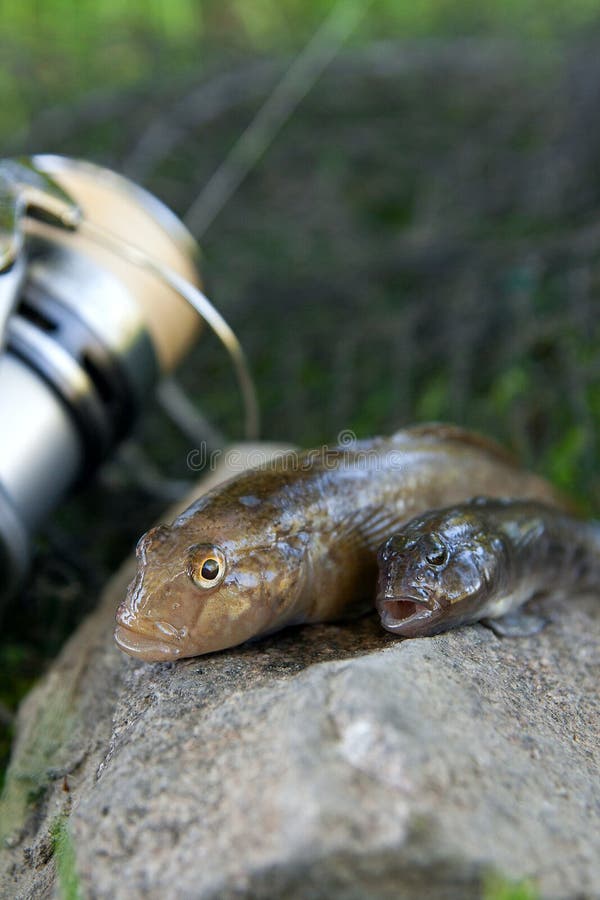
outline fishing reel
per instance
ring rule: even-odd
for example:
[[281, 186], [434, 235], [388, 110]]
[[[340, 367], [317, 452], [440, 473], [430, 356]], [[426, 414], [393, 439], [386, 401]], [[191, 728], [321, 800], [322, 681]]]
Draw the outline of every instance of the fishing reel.
[[232, 330], [199, 288], [196, 243], [179, 219], [154, 196], [112, 171], [88, 163], [55, 156], [0, 161], [0, 604], [14, 593], [27, 571], [33, 534], [72, 487], [83, 480], [112, 453], [127, 434], [163, 377], [169, 376], [198, 337], [204, 321], [215, 331], [229, 352], [240, 384], [246, 409], [246, 436], [254, 437], [258, 427], [256, 396], [244, 355]]

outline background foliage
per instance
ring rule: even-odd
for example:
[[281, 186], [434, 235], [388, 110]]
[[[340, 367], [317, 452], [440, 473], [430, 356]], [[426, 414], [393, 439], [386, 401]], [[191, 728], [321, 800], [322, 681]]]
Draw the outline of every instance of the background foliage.
[[[598, 335], [600, 156], [600, 12], [592, 0], [513, 0], [506, 2], [380, 0], [369, 5], [355, 34], [202, 239], [203, 269], [209, 292], [240, 334], [255, 370], [264, 411], [264, 436], [309, 445], [333, 439], [342, 427], [364, 435], [387, 432], [415, 420], [446, 418], [488, 432], [513, 447], [525, 461], [577, 496], [588, 512], [600, 507], [597, 430], [600, 413]], [[320, 0], [228, 0], [118, 3], [113, 0], [5, 3], [0, 1], [0, 155], [46, 151], [90, 158], [125, 172], [148, 187], [183, 215], [281, 76], [294, 52], [308, 40], [331, 5]], [[2, 752], [7, 754], [15, 704], [96, 598], [100, 585], [166, 503], [152, 464], [172, 479], [189, 479], [186, 442], [155, 407], [136, 433], [150, 464], [144, 481], [124, 458], [106, 467], [97, 481], [60, 511], [40, 539], [32, 581], [18, 605], [6, 611], [0, 640]], [[205, 336], [182, 370], [182, 380], [197, 403], [229, 434], [239, 434], [239, 405], [226, 360], [213, 340]]]
[[[1, 0], [0, 61], [0, 128], [5, 135], [28, 125], [32, 117], [48, 107], [112, 88], [121, 89], [147, 83], [150, 71], [159, 79], [176, 76], [191, 68], [197, 71], [248, 52], [272, 53], [291, 52], [308, 39], [332, 5], [330, 0], [169, 0], [79, 0], [24, 0], [18, 3]], [[571, 33], [588, 35], [598, 27], [599, 11], [594, 0], [429, 0], [366, 0], [364, 17], [352, 41], [356, 44], [388, 36], [422, 39], [463, 35], [495, 34], [543, 41], [563, 39]]]

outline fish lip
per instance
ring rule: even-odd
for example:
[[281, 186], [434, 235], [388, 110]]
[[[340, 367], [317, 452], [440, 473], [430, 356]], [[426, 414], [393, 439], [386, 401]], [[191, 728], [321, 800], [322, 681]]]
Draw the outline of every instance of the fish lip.
[[435, 607], [435, 601], [423, 594], [403, 592], [401, 594], [389, 593], [386, 592], [379, 597], [380, 602], [395, 602], [404, 601], [411, 602], [431, 610]]
[[[427, 621], [438, 608], [436, 603], [414, 595], [404, 594], [396, 595], [386, 594], [377, 599], [382, 624], [386, 630], [398, 633], [402, 633], [404, 629], [422, 621]], [[410, 603], [416, 607], [415, 611], [403, 618], [399, 618], [393, 614], [388, 605], [392, 603]]]
[[182, 654], [182, 649], [171, 642], [141, 633], [118, 622], [114, 631], [114, 638], [117, 645], [121, 650], [134, 657], [149, 661], [171, 661], [179, 658]]
[[176, 642], [180, 642], [187, 633], [187, 628], [179, 629], [165, 621], [160, 620], [154, 622], [154, 627], [167, 636], [167, 640], [172, 639]]

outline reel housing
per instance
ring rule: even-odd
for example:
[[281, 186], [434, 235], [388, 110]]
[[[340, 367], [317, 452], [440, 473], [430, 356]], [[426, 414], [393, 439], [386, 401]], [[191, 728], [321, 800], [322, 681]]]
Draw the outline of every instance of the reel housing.
[[[14, 593], [27, 571], [32, 535], [69, 490], [105, 459], [126, 435], [162, 376], [170, 373], [197, 338], [204, 316], [218, 333], [220, 327], [234, 335], [198, 287], [197, 248], [193, 238], [176, 216], [152, 195], [114, 172], [88, 163], [54, 156], [37, 156], [29, 159], [0, 161], [0, 602]], [[236, 349], [253, 399], [253, 386], [235, 335], [231, 344]]]

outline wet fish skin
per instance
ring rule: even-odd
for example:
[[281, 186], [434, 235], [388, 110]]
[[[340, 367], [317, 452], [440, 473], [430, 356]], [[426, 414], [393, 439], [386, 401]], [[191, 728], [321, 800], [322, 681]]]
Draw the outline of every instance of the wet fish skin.
[[501, 499], [477, 498], [467, 503], [427, 513], [414, 519], [385, 542], [378, 552], [379, 571], [376, 604], [383, 625], [388, 631], [406, 637], [428, 636], [450, 628], [484, 619], [500, 619], [513, 613], [534, 597], [600, 590], [600, 524], [575, 518], [565, 512], [542, 503]]
[[[116, 642], [127, 653], [149, 661], [170, 660], [221, 650], [295, 623], [335, 620], [372, 604], [376, 580], [376, 551], [383, 541], [419, 512], [466, 500], [476, 492], [489, 495], [529, 497], [560, 505], [565, 502], [547, 482], [519, 468], [501, 447], [483, 437], [453, 426], [434, 424], [407, 429], [392, 436], [280, 457], [262, 466], [244, 472], [201, 497], [171, 524], [150, 530], [138, 543], [138, 573], [117, 613]], [[219, 574], [210, 585], [201, 576], [205, 560]]]

